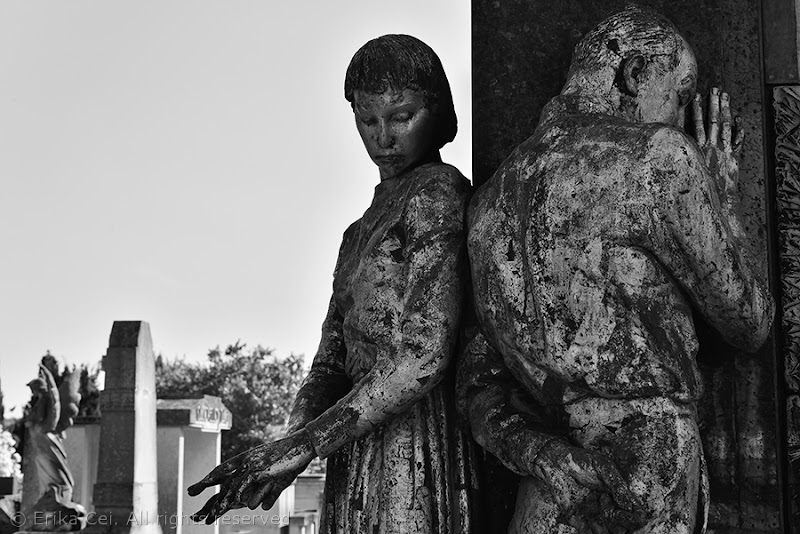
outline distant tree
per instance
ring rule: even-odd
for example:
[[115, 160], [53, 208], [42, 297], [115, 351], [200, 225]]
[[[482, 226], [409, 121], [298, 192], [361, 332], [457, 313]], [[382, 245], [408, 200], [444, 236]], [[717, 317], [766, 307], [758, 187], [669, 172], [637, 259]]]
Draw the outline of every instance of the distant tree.
[[156, 359], [156, 395], [162, 399], [193, 398], [209, 395], [219, 396], [232, 414], [232, 429], [222, 434], [222, 456], [224, 460], [255, 446], [281, 437], [295, 396], [304, 376], [302, 356], [291, 355], [283, 358], [276, 357], [272, 350], [260, 346], [247, 350], [245, 345], [238, 342], [222, 351], [217, 347], [209, 351], [207, 362], [191, 363], [183, 359], [167, 360], [160, 356]]
[[[100, 409], [99, 405], [100, 393], [97, 382], [100, 369], [99, 365], [91, 367], [86, 364], [81, 364], [78, 368], [80, 373], [79, 384], [79, 392], [81, 396], [78, 415], [80, 417], [100, 416]], [[76, 372], [75, 367], [72, 372]]]

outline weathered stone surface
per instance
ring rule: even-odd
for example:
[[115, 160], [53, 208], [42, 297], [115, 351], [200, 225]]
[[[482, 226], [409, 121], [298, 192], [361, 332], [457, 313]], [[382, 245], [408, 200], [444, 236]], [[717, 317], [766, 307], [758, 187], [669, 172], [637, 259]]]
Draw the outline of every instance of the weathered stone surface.
[[105, 375], [105, 387], [100, 400], [101, 411], [100, 450], [94, 494], [95, 516], [88, 530], [92, 532], [152, 534], [162, 534], [158, 521], [158, 495], [157, 484], [155, 364], [149, 325], [142, 321], [118, 321], [113, 324], [107, 353], [103, 360]]
[[800, 395], [792, 394], [787, 399], [786, 411], [787, 415], [787, 453], [789, 464], [787, 475], [791, 498], [790, 503], [790, 517], [792, 521], [792, 533], [796, 532], [799, 524], [800, 526], [800, 503], [798, 503], [800, 492]]
[[[592, 30], [576, 48], [564, 89], [546, 105], [534, 135], [518, 146], [474, 197], [469, 216], [469, 250], [480, 330], [465, 354], [460, 391], [477, 440], [523, 479], [510, 532], [593, 531], [598, 524], [642, 529], [636, 532], [692, 532], [708, 501], [707, 486], [701, 480], [702, 447], [696, 412], [704, 383], [695, 359], [699, 347], [693, 316], [701, 316], [723, 341], [746, 352], [756, 352], [769, 334], [773, 309], [765, 278], [747, 252], [747, 235], [739, 216], [738, 162], [734, 154], [739, 138], [723, 126], [720, 140], [717, 122], [731, 124], [728, 96], [711, 91], [708, 125], [704, 123], [699, 103], [693, 109], [697, 143], [682, 133], [683, 111], [693, 99], [698, 69], [690, 48], [671, 25], [650, 12], [631, 7]], [[748, 426], [735, 437], [741, 456], [750, 460], [741, 475], [761, 488], [774, 484], [764, 437], [752, 431], [763, 419], [747, 420]], [[744, 377], [735, 387], [745, 391], [742, 411], [759, 415], [764, 400], [755, 392], [762, 383], [760, 369], [744, 361], [736, 364]], [[743, 516], [759, 518], [761, 501], [749, 499]]]
[[784, 358], [784, 379], [788, 397], [786, 403], [787, 444], [785, 453], [786, 471], [790, 493], [790, 508], [788, 512], [792, 521], [794, 532], [800, 532], [800, 450], [800, 129], [800, 86], [773, 88], [776, 138], [776, 198], [778, 210], [778, 226], [780, 261], [782, 328], [782, 343]]
[[[477, 186], [486, 181], [516, 146], [532, 134], [542, 108], [564, 86], [574, 44], [598, 21], [627, 5], [627, 0], [545, 2], [540, 0], [473, 0], [473, 180]], [[717, 335], [701, 336], [699, 360], [708, 401], [701, 404], [701, 423], [709, 465], [713, 498], [710, 523], [720, 529], [750, 529], [772, 531], [778, 528], [781, 501], [774, 481], [779, 478], [778, 435], [774, 412], [776, 404], [774, 384], [774, 348], [768, 344], [752, 357], [724, 344]], [[740, 114], [746, 135], [740, 163], [739, 198], [741, 221], [748, 236], [747, 244], [762, 276], [766, 277], [769, 239], [767, 235], [766, 185], [763, 126], [765, 121], [759, 39], [761, 2], [754, 0], [671, 1], [641, 0], [638, 4], [654, 8], [672, 20], [694, 48], [698, 63], [698, 89], [704, 94], [714, 85], [729, 91], [734, 112]], [[763, 458], [737, 454], [756, 435], [763, 443]], [[757, 403], [743, 402], [742, 395], [757, 390]], [[756, 388], [745, 386], [756, 378]]]

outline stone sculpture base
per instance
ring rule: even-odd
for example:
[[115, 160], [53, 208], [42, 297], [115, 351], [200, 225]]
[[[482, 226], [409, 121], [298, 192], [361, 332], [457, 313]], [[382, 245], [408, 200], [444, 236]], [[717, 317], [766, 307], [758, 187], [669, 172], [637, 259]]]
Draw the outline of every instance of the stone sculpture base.
[[34, 505], [26, 520], [26, 526], [30, 524], [30, 530], [38, 532], [67, 532], [83, 530], [87, 525], [87, 512], [82, 505], [72, 502], [72, 488], [58, 487], [49, 487]]

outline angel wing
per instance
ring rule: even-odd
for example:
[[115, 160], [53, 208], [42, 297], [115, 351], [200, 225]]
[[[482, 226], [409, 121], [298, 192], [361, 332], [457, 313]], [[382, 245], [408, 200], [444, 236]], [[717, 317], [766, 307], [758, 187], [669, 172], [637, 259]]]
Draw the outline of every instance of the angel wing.
[[56, 432], [60, 432], [72, 426], [74, 417], [78, 414], [81, 396], [79, 392], [79, 387], [80, 375], [75, 370], [71, 371], [67, 370], [64, 375], [62, 383], [59, 388], [60, 414], [55, 430]]

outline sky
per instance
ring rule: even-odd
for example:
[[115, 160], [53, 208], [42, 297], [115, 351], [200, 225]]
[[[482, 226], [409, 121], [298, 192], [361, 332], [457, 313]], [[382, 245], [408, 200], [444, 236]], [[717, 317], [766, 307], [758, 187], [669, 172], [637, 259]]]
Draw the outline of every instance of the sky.
[[442, 59], [452, 88], [460, 129], [455, 141], [442, 149], [442, 157], [469, 177], [471, 166], [470, 36], [469, 2], [454, 0], [388, 2], [376, 0], [303, 1], [245, 0], [74, 0], [70, 1], [4, 0], [0, 4], [0, 382], [7, 411], [28, 401], [27, 382], [36, 377], [38, 360], [49, 350], [63, 365], [98, 364], [107, 347], [111, 326], [115, 320], [147, 320], [157, 355], [202, 362], [209, 349], [239, 342], [273, 348], [276, 355], [303, 354], [311, 363], [331, 290], [331, 277], [342, 232], [367, 209], [379, 178], [358, 137], [350, 107], [343, 97], [343, 75], [354, 52], [369, 39], [388, 33], [409, 33], [428, 43]]

